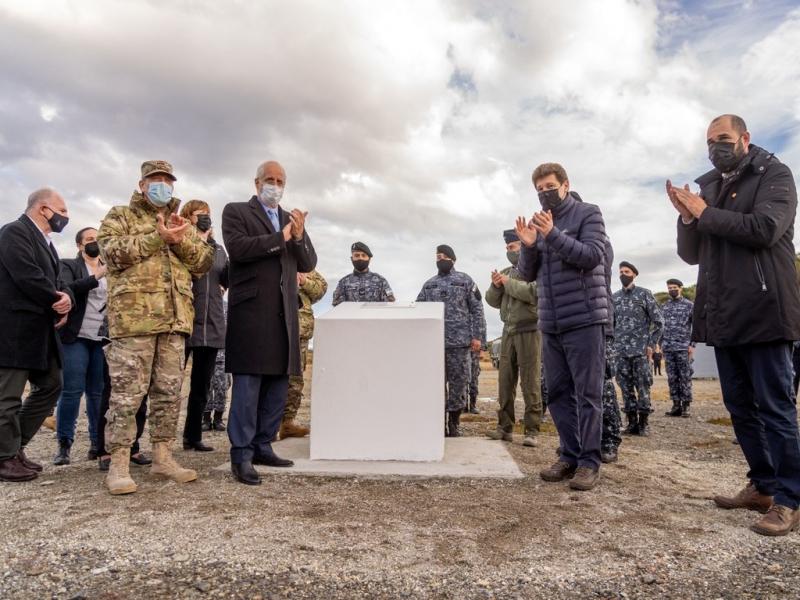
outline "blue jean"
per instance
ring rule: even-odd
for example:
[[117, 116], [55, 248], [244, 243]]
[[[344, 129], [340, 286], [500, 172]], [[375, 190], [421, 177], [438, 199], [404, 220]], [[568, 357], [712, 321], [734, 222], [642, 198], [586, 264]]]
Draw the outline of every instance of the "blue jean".
[[57, 438], [71, 443], [75, 437], [76, 423], [80, 407], [81, 398], [85, 392], [89, 435], [92, 445], [97, 444], [97, 432], [96, 428], [104, 385], [104, 360], [103, 343], [96, 341], [79, 338], [74, 343], [63, 344], [64, 360], [64, 386], [57, 405]]
[[792, 348], [790, 341], [719, 348], [715, 348], [716, 357], [724, 403], [730, 413], [735, 434], [749, 467], [748, 477], [761, 493], [774, 496], [774, 503], [796, 509], [800, 504], [800, 435], [798, 431], [796, 402], [793, 387]]
[[548, 407], [560, 437], [561, 451], [560, 460], [569, 464], [598, 470], [600, 466], [602, 429], [602, 397], [605, 369], [605, 335], [603, 325], [592, 325], [560, 334], [543, 334], [543, 359], [548, 392]]
[[267, 457], [273, 454], [271, 443], [278, 432], [287, 398], [289, 379], [288, 375], [260, 375], [234, 374], [230, 409], [227, 430], [231, 446], [231, 462], [236, 464], [251, 461], [255, 455]]

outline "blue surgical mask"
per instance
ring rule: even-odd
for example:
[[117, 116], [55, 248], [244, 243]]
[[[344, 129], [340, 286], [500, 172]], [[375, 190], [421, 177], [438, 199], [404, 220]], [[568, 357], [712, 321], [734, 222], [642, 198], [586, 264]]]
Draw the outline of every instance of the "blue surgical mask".
[[260, 201], [271, 208], [276, 208], [281, 200], [283, 193], [283, 188], [279, 186], [271, 184], [264, 184], [259, 195]]
[[172, 198], [172, 186], [163, 182], [149, 183], [147, 195], [151, 203], [160, 208], [168, 205]]

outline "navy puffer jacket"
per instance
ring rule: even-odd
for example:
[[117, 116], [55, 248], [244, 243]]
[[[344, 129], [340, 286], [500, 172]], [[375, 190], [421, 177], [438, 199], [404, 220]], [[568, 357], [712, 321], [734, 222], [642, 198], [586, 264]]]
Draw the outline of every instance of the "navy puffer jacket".
[[538, 297], [539, 325], [541, 331], [548, 334], [557, 334], [596, 324], [609, 324], [610, 300], [607, 283], [608, 251], [610, 247], [600, 209], [595, 205], [584, 203], [576, 193], [570, 192], [563, 202], [553, 211], [554, 227], [547, 237], [538, 236], [536, 244], [530, 247], [523, 246], [518, 266], [519, 273], [528, 281], [537, 280]]

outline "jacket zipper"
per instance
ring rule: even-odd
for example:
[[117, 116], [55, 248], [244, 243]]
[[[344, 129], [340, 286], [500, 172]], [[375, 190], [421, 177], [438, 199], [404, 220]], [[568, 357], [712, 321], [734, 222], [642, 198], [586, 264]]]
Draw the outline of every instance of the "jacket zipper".
[[764, 292], [768, 291], [762, 267], [758, 255], [754, 255], [757, 273], [761, 284], [761, 291]]

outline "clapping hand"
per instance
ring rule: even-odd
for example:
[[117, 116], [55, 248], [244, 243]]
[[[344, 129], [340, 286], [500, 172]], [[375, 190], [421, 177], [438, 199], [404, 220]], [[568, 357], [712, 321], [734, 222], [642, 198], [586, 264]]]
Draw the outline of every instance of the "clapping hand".
[[165, 224], [163, 213], [158, 213], [157, 218], [157, 230], [162, 239], [169, 245], [178, 244], [182, 242], [187, 231], [192, 224], [187, 220], [174, 213], [170, 215], [168, 224]]
[[669, 198], [673, 205], [680, 214], [684, 222], [688, 222], [700, 216], [707, 206], [704, 200], [699, 196], [690, 192], [688, 183], [682, 189], [672, 185], [671, 180], [666, 180], [666, 190]]
[[546, 237], [553, 228], [552, 212], [548, 210], [535, 213], [533, 216], [533, 226], [536, 230], [539, 233]]
[[297, 241], [302, 240], [304, 233], [304, 225], [308, 212], [303, 212], [298, 209], [293, 209], [289, 216], [291, 223], [291, 233], [293, 238]]
[[521, 216], [517, 218], [515, 226], [515, 231], [520, 240], [527, 247], [533, 246], [536, 243], [537, 231], [533, 226], [533, 222], [528, 222], [525, 218]]
[[502, 274], [495, 270], [491, 275], [492, 283], [495, 287], [499, 288], [504, 286], [508, 279], [508, 276]]

